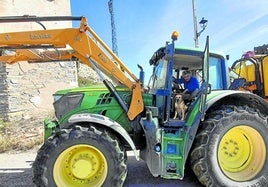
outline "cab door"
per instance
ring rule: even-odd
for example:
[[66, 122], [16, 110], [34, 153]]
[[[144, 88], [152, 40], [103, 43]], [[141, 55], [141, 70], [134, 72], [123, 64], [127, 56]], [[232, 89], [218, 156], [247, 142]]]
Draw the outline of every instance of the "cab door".
[[202, 77], [201, 90], [200, 88], [201, 94], [201, 98], [199, 110], [201, 114], [201, 120], [203, 120], [205, 115], [206, 105], [207, 94], [210, 93], [211, 89], [211, 87], [208, 81], [209, 79], [209, 36], [207, 36], [206, 41], [206, 43], [203, 55], [203, 60], [202, 69], [203, 69], [202, 73]]

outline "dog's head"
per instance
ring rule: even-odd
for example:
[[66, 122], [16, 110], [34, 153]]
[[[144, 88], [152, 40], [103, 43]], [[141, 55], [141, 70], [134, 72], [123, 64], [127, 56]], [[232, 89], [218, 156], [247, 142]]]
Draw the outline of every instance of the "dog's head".
[[182, 95], [178, 94], [175, 96], [175, 102], [179, 102], [178, 103], [182, 101]]

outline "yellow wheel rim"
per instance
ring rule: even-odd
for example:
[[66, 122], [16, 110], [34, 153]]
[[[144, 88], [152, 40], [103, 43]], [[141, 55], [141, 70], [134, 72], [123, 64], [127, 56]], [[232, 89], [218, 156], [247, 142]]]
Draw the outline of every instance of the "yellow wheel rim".
[[105, 180], [107, 176], [108, 171], [108, 167], [106, 159], [102, 153], [95, 147], [88, 145], [84, 144], [80, 144], [71, 147], [62, 152], [57, 159], [54, 165], [53, 171], [53, 175], [55, 182], [58, 186], [66, 186], [70, 187], [73, 186], [77, 187], [96, 186], [101, 186]]
[[222, 138], [219, 145], [218, 154], [218, 158], [219, 164], [221, 169], [227, 177], [236, 181], [245, 181], [253, 179], [261, 170], [264, 166], [265, 161], [266, 157], [266, 148], [265, 143], [260, 133], [253, 128], [245, 125], [241, 125], [233, 128], [228, 131]]

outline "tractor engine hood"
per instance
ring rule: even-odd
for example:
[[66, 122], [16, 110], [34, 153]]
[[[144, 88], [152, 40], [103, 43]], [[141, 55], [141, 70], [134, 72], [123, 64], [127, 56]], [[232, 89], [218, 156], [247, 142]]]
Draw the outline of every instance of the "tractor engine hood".
[[[91, 113], [95, 113], [105, 115], [108, 111], [112, 109], [116, 111], [121, 109], [116, 101], [113, 96], [106, 87], [94, 86], [89, 87], [80, 87], [80, 88], [60, 90], [53, 94], [54, 100], [53, 106], [54, 106], [56, 116], [58, 120], [64, 119], [73, 114], [78, 113], [85, 113], [83, 112]], [[128, 88], [124, 87], [117, 87], [116, 89], [125, 102], [129, 105], [131, 97], [131, 92]]]

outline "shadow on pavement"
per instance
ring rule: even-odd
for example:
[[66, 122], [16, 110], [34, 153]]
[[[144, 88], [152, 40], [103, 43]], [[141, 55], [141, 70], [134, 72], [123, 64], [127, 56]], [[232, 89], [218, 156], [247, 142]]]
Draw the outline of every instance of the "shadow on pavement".
[[167, 187], [165, 186], [172, 187], [202, 187], [202, 186], [199, 182], [190, 168], [186, 169], [185, 172], [185, 176], [183, 180], [177, 180], [165, 179], [158, 177], [153, 177], [150, 172], [145, 162], [141, 160], [137, 162], [134, 156], [128, 156], [128, 165], [127, 163], [128, 169], [128, 174], [124, 184], [124, 187]]
[[[190, 169], [186, 169], [185, 174], [185, 178], [182, 180], [171, 180], [165, 179], [158, 177], [156, 178], [152, 176], [145, 162], [141, 160], [137, 162], [134, 156], [128, 156], [128, 160], [127, 164], [128, 170], [128, 174], [123, 187], [167, 187], [165, 186], [172, 187], [202, 187], [198, 181], [193, 173]], [[0, 187], [28, 187], [33, 186], [32, 181], [32, 170], [31, 166], [34, 159], [24, 159], [16, 157], [17, 159], [22, 161], [20, 166], [13, 157], [13, 162], [9, 163], [5, 163], [4, 165], [0, 165]], [[4, 160], [2, 156], [2, 161]], [[8, 158], [4, 158], [8, 160]]]

